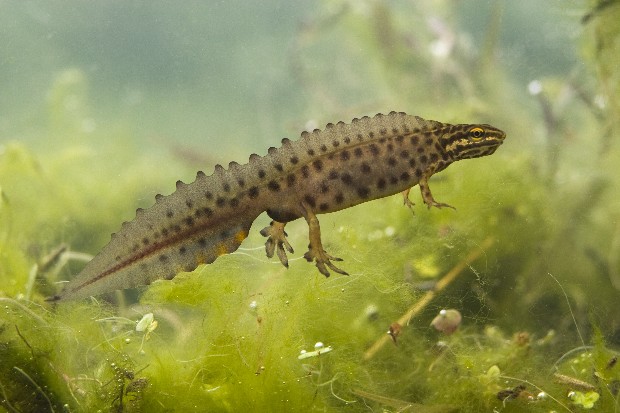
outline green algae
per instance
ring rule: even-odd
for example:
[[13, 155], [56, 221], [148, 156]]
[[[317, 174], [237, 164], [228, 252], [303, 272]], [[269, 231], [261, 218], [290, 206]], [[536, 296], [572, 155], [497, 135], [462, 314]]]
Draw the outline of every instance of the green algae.
[[[45, 136], [57, 140], [46, 151], [15, 139], [3, 143], [0, 159], [0, 404], [7, 411], [362, 411], [477, 412], [617, 411], [620, 374], [617, 362], [617, 237], [616, 221], [618, 152], [605, 132], [618, 113], [613, 107], [594, 110], [578, 96], [574, 78], [554, 75], [539, 79], [542, 91], [529, 97], [496, 61], [497, 22], [485, 26], [488, 40], [482, 54], [455, 52], [437, 62], [431, 53], [414, 48], [436, 38], [423, 28], [427, 15], [410, 11], [403, 4], [369, 3], [369, 9], [334, 8], [326, 2], [324, 11], [295, 38], [302, 87], [309, 91], [308, 112], [325, 121], [335, 121], [333, 111], [358, 116], [377, 102], [447, 122], [483, 119], [508, 131], [507, 143], [492, 157], [457, 163], [430, 181], [436, 199], [457, 206], [457, 210], [426, 210], [414, 188], [415, 216], [395, 196], [320, 217], [325, 246], [333, 255], [343, 257], [350, 276], [324, 278], [302, 259], [308, 231], [303, 221], [286, 226], [295, 250], [288, 269], [266, 259], [258, 230], [269, 222], [261, 216], [239, 251], [189, 273], [135, 291], [53, 306], [43, 301], [83, 266], [79, 253], [96, 253], [122, 221], [132, 219], [135, 207], [149, 207], [156, 191], [171, 192], [175, 181], [196, 173], [172, 149], [135, 143], [126, 120], [94, 127], [88, 73], [69, 68], [50, 83]], [[588, 20], [584, 47], [596, 72], [579, 75], [594, 92], [599, 79], [611, 100], [615, 98], [611, 47], [615, 32], [603, 30], [610, 8], [601, 8]], [[367, 351], [403, 315], [472, 251], [482, 252], [396, 335], [368, 358]], [[446, 337], [430, 328], [430, 322], [442, 308], [458, 308], [464, 317], [456, 333]], [[333, 63], [327, 56], [339, 56], [340, 71], [364, 63], [364, 70], [343, 84], [323, 73]], [[333, 350], [300, 360], [301, 351], [312, 352], [319, 341]], [[459, 34], [454, 16], [446, 15], [445, 29]], [[598, 53], [586, 50], [594, 35], [600, 37]], [[140, 322], [148, 313], [154, 317], [146, 330]], [[502, 8], [497, 5], [490, 18], [500, 20]], [[448, 1], [434, 12], [449, 14]], [[210, 155], [227, 162], [226, 152]], [[437, 88], [428, 78], [441, 79]]]

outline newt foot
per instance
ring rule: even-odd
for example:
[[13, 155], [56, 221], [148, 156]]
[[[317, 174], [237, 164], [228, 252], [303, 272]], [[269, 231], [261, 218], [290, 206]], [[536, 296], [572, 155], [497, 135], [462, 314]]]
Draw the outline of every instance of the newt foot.
[[437, 202], [434, 200], [430, 201], [432, 202], [427, 203], [428, 210], [429, 209], [432, 207], [436, 207], [440, 209], [444, 207], [449, 208], [450, 208], [456, 211], [456, 208], [448, 204], [444, 203]]
[[348, 273], [335, 266], [331, 261], [344, 261], [340, 258], [331, 256], [322, 249], [318, 250], [309, 245], [309, 250], [304, 254], [304, 258], [309, 262], [316, 261], [316, 266], [320, 273], [326, 277], [330, 277], [330, 273], [326, 267], [337, 273], [344, 275], [349, 275]]
[[278, 257], [284, 267], [288, 268], [288, 258], [285, 252], [294, 253], [293, 249], [286, 238], [287, 234], [284, 230], [285, 224], [273, 220], [268, 227], [263, 228], [260, 232], [260, 234], [268, 238], [265, 244], [265, 248], [267, 257], [272, 258], [276, 252]]

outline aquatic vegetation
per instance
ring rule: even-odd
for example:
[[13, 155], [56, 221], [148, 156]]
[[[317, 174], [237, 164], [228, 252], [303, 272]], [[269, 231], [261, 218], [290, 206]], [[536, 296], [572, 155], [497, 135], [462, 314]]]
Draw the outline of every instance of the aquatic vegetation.
[[[25, 137], [9, 134], [0, 119], [0, 380], [0, 408], [10, 412], [147, 411], [264, 411], [569, 412], [612, 412], [620, 409], [620, 373], [618, 343], [620, 256], [617, 203], [619, 152], [613, 137], [618, 117], [616, 1], [593, 1], [565, 24], [580, 33], [584, 59], [578, 65], [537, 73], [508, 63], [520, 60], [519, 50], [507, 48], [504, 38], [518, 39], [517, 30], [533, 30], [548, 11], [514, 15], [517, 2], [476, 9], [473, 25], [468, 5], [449, 1], [429, 2], [325, 1], [297, 30], [287, 51], [298, 100], [283, 103], [267, 94], [242, 107], [259, 106], [257, 113], [235, 119], [226, 103], [199, 89], [197, 99], [187, 89], [175, 96], [145, 91], [143, 100], [166, 107], [166, 121], [183, 117], [189, 106], [204, 106], [209, 122], [221, 115], [240, 148], [207, 148], [201, 140], [187, 156], [184, 144], [136, 137], [141, 117], [103, 121], [95, 69], [72, 66], [47, 79], [41, 128]], [[412, 212], [395, 196], [322, 217], [325, 245], [334, 255], [345, 258], [349, 275], [325, 278], [309, 265], [282, 266], [277, 258], [267, 259], [259, 230], [270, 223], [261, 216], [240, 249], [194, 271], [129, 292], [56, 305], [44, 301], [84, 266], [137, 207], [148, 207], [157, 192], [171, 193], [175, 181], [196, 175], [195, 157], [214, 164], [276, 143], [307, 121], [310, 129], [327, 121], [387, 110], [402, 110], [452, 122], [476, 119], [498, 125], [511, 137], [500, 151], [483, 162], [464, 163], [433, 180], [434, 196], [458, 208], [428, 211], [417, 197]], [[303, 222], [291, 222], [288, 240], [297, 253], [287, 254], [290, 262], [300, 261], [308, 238]], [[573, 43], [575, 39], [546, 38], [553, 47]], [[274, 73], [283, 88], [292, 85]], [[138, 26], [155, 34], [157, 27]], [[39, 133], [41, 145], [30, 135]]]

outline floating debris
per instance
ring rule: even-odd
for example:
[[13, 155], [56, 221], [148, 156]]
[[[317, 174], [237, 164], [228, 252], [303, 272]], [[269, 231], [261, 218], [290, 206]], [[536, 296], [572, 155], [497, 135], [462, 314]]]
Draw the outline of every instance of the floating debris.
[[387, 333], [392, 339], [395, 344], [397, 343], [397, 338], [400, 333], [401, 333], [402, 327], [399, 323], [395, 322], [389, 326], [389, 329]]
[[449, 335], [455, 332], [459, 326], [462, 320], [462, 317], [459, 311], [454, 309], [442, 309], [436, 317], [432, 320], [431, 325], [433, 327], [437, 330], [447, 335]]
[[580, 406], [585, 409], [590, 409], [594, 407], [594, 405], [598, 400], [600, 396], [598, 392], [592, 391], [585, 393], [578, 391], [571, 391], [568, 393], [568, 397], [572, 402], [574, 404]]
[[153, 313], [146, 313], [137, 323], [135, 328], [137, 332], [146, 332], [147, 335], [153, 331], [157, 328], [158, 324], [157, 320], [154, 319]]
[[301, 350], [300, 354], [298, 357], [299, 361], [300, 360], [321, 355], [322, 354], [327, 353], [333, 350], [334, 349], [330, 346], [325, 347], [323, 343], [319, 341], [314, 346], [314, 351], [309, 352], [305, 350]]

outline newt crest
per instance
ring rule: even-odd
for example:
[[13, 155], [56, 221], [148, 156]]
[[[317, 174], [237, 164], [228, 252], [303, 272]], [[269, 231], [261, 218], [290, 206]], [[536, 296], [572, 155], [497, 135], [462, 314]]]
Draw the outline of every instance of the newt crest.
[[303, 216], [309, 227], [309, 249], [304, 256], [309, 262], [313, 262], [322, 274], [329, 277], [329, 270], [342, 274], [347, 274], [332, 263], [341, 260], [328, 254], [323, 248], [318, 214], [333, 212], [401, 192], [408, 207], [414, 206], [408, 197], [411, 187], [419, 185], [425, 205], [442, 208], [450, 205], [434, 201], [427, 179], [457, 160], [491, 155], [505, 140], [505, 132], [489, 125], [447, 124], [395, 112], [385, 115], [357, 118], [350, 123], [328, 124], [325, 129], [302, 133], [299, 140], [283, 139], [280, 148], [270, 147], [265, 156], [251, 155], [247, 164], [230, 163], [227, 169], [217, 164], [211, 176], [198, 171], [195, 182], [188, 184], [178, 181], [175, 192], [168, 196], [157, 195], [155, 205], [148, 209], [137, 209], [135, 220], [125, 223], [102, 250], [53, 300], [78, 299], [114, 290], [146, 285], [157, 279], [172, 279], [178, 272], [194, 270], [199, 264], [211, 264], [218, 256], [235, 251], [246, 237], [254, 220], [265, 211], [274, 221], [260, 232], [266, 237], [266, 255], [271, 258], [276, 254], [284, 266], [288, 267], [287, 253], [294, 250], [286, 239], [285, 224]]

